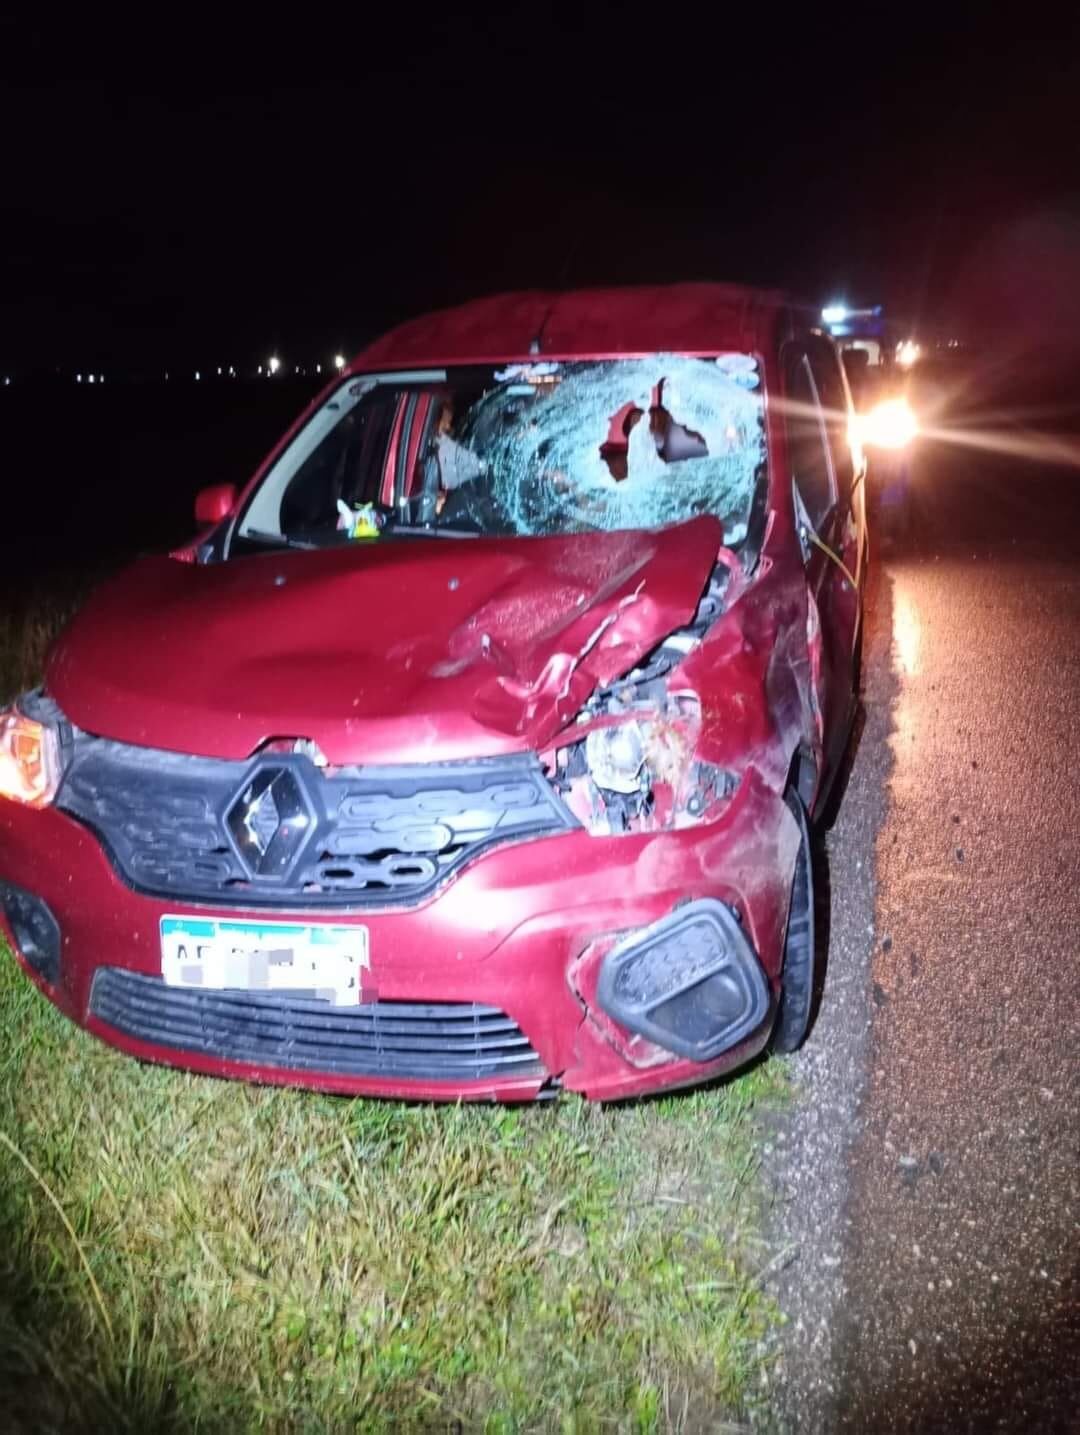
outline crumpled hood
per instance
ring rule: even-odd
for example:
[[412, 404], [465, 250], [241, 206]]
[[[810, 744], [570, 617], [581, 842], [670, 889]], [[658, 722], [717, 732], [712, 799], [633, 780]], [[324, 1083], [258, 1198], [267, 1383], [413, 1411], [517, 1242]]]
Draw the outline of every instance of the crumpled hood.
[[72, 721], [85, 730], [135, 744], [234, 759], [245, 758], [270, 737], [313, 738], [332, 764], [451, 760], [542, 747], [575, 715], [594, 689], [626, 671], [671, 631], [691, 619], [723, 539], [718, 520], [705, 516], [659, 532], [634, 531], [533, 539], [397, 539], [315, 552], [275, 552], [206, 567], [160, 558], [144, 559], [95, 594], [49, 656], [46, 686]]

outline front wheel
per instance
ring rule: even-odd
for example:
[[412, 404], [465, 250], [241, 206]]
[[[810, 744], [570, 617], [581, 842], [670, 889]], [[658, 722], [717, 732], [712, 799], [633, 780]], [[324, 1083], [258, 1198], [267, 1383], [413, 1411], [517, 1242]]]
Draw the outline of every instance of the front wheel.
[[809, 827], [803, 802], [795, 790], [790, 790], [786, 800], [800, 828], [800, 845], [794, 872], [785, 945], [780, 1003], [772, 1038], [773, 1049], [784, 1054], [796, 1050], [805, 1037], [810, 1021], [815, 969], [815, 931], [813, 878]]

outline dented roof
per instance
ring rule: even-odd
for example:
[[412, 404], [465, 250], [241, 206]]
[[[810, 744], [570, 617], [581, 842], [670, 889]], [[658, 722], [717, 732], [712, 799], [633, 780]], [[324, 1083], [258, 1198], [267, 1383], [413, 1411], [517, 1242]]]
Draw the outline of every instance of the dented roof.
[[767, 349], [775, 340], [776, 321], [789, 302], [782, 293], [709, 283], [584, 290], [564, 293], [524, 291], [492, 296], [413, 319], [390, 331], [362, 352], [352, 367], [358, 370], [424, 364], [450, 364], [529, 357], [535, 340], [539, 340], [541, 354], [564, 358], [664, 352], [713, 353], [727, 349], [746, 351]]

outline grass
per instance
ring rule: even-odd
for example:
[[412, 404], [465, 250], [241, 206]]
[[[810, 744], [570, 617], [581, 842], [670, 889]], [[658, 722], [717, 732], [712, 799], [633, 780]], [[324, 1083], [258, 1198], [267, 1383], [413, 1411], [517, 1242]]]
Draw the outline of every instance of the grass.
[[12, 584], [12, 591], [0, 594], [0, 701], [7, 702], [15, 695], [40, 681], [47, 647], [64, 623], [73, 615], [89, 588], [109, 570], [99, 563], [94, 567], [47, 572]]
[[[756, 1280], [770, 1258], [757, 1233], [755, 1109], [785, 1096], [784, 1068], [768, 1062], [724, 1086], [625, 1108], [597, 1108], [571, 1097], [534, 1109], [405, 1106], [234, 1084], [137, 1064], [76, 1029], [40, 997], [0, 943], [0, 1428], [6, 1431], [477, 1430], [486, 1432], [711, 1429], [747, 1406], [766, 1328], [778, 1317]], [[10, 683], [17, 659], [20, 684], [32, 677], [47, 629], [8, 626], [0, 644]]]

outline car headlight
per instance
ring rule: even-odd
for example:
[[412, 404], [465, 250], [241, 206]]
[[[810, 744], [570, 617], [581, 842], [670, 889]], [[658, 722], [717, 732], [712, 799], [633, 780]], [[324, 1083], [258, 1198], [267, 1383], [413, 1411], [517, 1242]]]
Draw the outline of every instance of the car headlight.
[[605, 791], [627, 795], [639, 792], [642, 788], [646, 735], [638, 722], [632, 720], [613, 726], [596, 729], [588, 735], [585, 741], [585, 757], [586, 765], [595, 784]]
[[856, 429], [858, 440], [862, 446], [894, 450], [905, 449], [919, 434], [919, 423], [907, 400], [901, 397], [883, 400], [859, 418]]
[[0, 796], [34, 807], [41, 807], [51, 802], [58, 788], [61, 775], [59, 736], [54, 728], [24, 715], [14, 707], [0, 713]]
[[725, 611], [732, 587], [735, 559], [717, 560], [690, 624], [669, 634], [627, 673], [594, 693], [575, 720], [580, 735], [539, 756], [566, 806], [593, 836], [664, 831], [715, 820], [738, 787], [738, 776], [698, 757], [702, 704], [696, 692], [678, 680], [678, 667]]
[[603, 836], [679, 828], [714, 819], [737, 787], [737, 776], [698, 759], [696, 749], [701, 716], [696, 699], [684, 694], [659, 711], [642, 704], [622, 719], [595, 727], [580, 740], [555, 751], [553, 776], [565, 802], [592, 835]]

